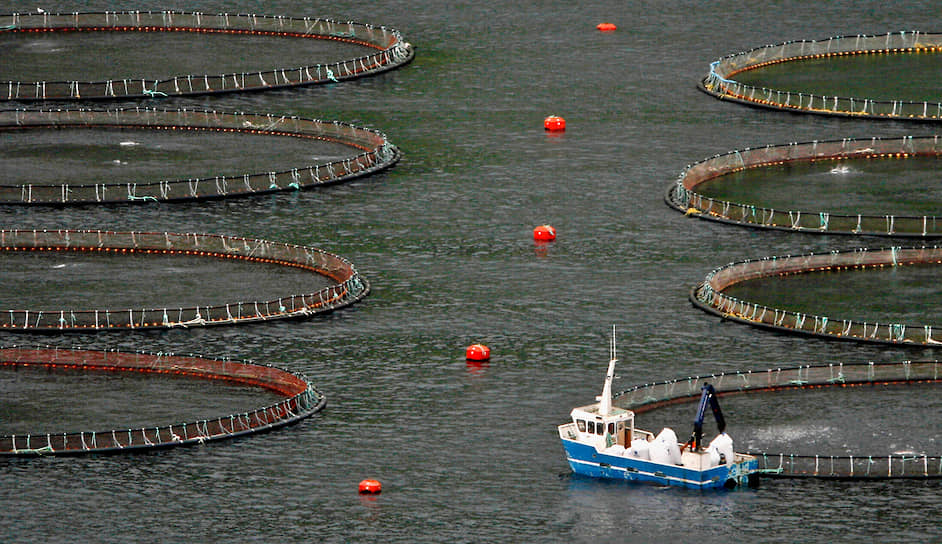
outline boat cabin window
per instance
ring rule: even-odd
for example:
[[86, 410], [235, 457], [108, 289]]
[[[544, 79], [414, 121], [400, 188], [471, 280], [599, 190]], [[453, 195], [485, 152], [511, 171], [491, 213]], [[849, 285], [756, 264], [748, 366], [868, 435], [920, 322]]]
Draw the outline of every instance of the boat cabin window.
[[608, 422], [608, 433], [612, 435], [616, 434], [615, 433], [615, 424], [614, 422], [610, 422], [609, 424]]
[[586, 421], [580, 419], [576, 421], [578, 430], [580, 432], [585, 432], [586, 430]]

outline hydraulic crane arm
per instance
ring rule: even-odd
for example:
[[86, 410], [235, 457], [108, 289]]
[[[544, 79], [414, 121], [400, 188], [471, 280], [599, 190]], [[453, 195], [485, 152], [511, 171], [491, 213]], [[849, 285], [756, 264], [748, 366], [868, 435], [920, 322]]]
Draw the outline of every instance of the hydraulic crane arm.
[[716, 421], [718, 430], [722, 434], [725, 430], [725, 421], [719, 405], [716, 392], [713, 386], [706, 382], [701, 389], [701, 397], [696, 418], [694, 422], [694, 426], [693, 435], [686, 445], [692, 445], [693, 451], [699, 451], [701, 444], [703, 423], [706, 411], [708, 403]]

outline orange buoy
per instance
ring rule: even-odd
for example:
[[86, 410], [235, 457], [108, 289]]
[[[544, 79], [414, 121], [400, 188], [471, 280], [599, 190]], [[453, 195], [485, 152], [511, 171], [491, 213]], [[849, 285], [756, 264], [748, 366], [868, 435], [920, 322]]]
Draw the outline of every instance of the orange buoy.
[[490, 354], [490, 348], [482, 344], [472, 344], [466, 348], [466, 359], [473, 361], [485, 361], [489, 360]]
[[565, 131], [566, 126], [566, 122], [564, 118], [554, 115], [552, 115], [545, 118], [544, 123], [544, 127], [546, 131], [555, 132]]
[[606, 32], [613, 31], [617, 29], [616, 25], [612, 23], [599, 23], [596, 28], [600, 31]]
[[363, 479], [359, 484], [359, 494], [379, 494], [381, 491], [381, 484], [378, 480], [372, 479]]
[[556, 232], [555, 228], [549, 225], [541, 225], [536, 227], [535, 227], [533, 232], [534, 240], [539, 241], [551, 241], [555, 240], [556, 236]]

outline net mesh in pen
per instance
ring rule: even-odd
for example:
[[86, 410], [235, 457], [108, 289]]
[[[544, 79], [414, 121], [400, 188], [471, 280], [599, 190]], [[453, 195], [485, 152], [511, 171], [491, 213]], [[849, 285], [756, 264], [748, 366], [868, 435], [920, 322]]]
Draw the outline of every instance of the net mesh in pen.
[[[341, 22], [316, 18], [167, 11], [112, 11], [99, 13], [19, 13], [0, 15], [0, 46], [5, 50], [5, 61], [0, 69], [0, 100], [34, 101], [63, 100], [115, 99], [240, 92], [337, 82], [383, 72], [411, 62], [415, 52], [396, 29], [354, 22]], [[265, 60], [279, 64], [263, 66]]]
[[[789, 88], [772, 88], [747, 84], [736, 80], [737, 74], [781, 63], [864, 55], [901, 55], [905, 54], [934, 55], [942, 53], [942, 34], [906, 31], [875, 35], [837, 36], [822, 40], [801, 40], [760, 47], [747, 51], [728, 55], [711, 63], [709, 73], [700, 81], [700, 88], [715, 97], [748, 105], [805, 113], [865, 118], [928, 121], [942, 121], [942, 102], [927, 100], [888, 99], [872, 96], [849, 96]], [[835, 75], [831, 80], [840, 80], [841, 75]]]
[[219, 380], [243, 386], [259, 387], [275, 392], [284, 399], [276, 403], [251, 410], [164, 425], [104, 430], [88, 430], [54, 433], [39, 432], [0, 436], [0, 456], [78, 455], [93, 453], [130, 452], [184, 445], [191, 445], [267, 431], [297, 422], [312, 415], [324, 407], [327, 399], [302, 376], [279, 368], [247, 362], [214, 359], [198, 356], [167, 353], [137, 353], [39, 347], [0, 347], [0, 366], [12, 368], [30, 367], [63, 370], [73, 372], [127, 372], [168, 375], [192, 379]]
[[859, 248], [854, 250], [791, 256], [777, 256], [731, 263], [713, 270], [690, 293], [690, 300], [698, 308], [728, 320], [766, 329], [841, 340], [901, 345], [932, 348], [942, 344], [931, 324], [888, 322], [868, 322], [849, 316], [828, 316], [782, 309], [737, 298], [723, 292], [737, 283], [762, 278], [800, 274], [825, 273], [850, 273], [850, 271], [902, 266], [939, 266], [942, 262], [942, 247], [923, 247], [913, 248], [891, 247], [884, 249]]
[[[942, 155], [942, 140], [937, 136], [909, 137], [898, 138], [868, 138], [805, 142], [736, 150], [706, 159], [687, 167], [664, 195], [668, 205], [690, 216], [749, 227], [812, 233], [927, 238], [942, 236], [942, 220], [939, 216], [898, 213], [888, 209], [881, 213], [842, 213], [827, 209], [784, 209], [756, 203], [762, 201], [762, 194], [757, 194], [753, 203], [737, 202], [704, 195], [697, 187], [712, 181], [722, 184], [721, 177], [763, 168], [787, 168], [792, 165], [822, 162], [827, 163], [836, 175], [815, 177], [815, 183], [828, 183], [837, 187], [832, 192], [859, 195], [871, 195], [867, 182], [855, 183], [856, 176], [846, 174], [865, 161], [901, 161], [912, 159], [939, 159]], [[782, 187], [792, 183], [783, 171]], [[879, 208], [880, 202], [871, 202], [870, 207]], [[808, 194], [804, 189], [793, 193]], [[887, 180], [881, 179], [879, 183], [884, 186]]]
[[[9, 134], [0, 147], [17, 146], [17, 136], [27, 140], [9, 154], [4, 179], [0, 180], [0, 203], [33, 205], [38, 204], [68, 205], [89, 203], [146, 202], [215, 199], [281, 191], [292, 191], [346, 181], [378, 172], [396, 163], [401, 153], [381, 132], [340, 122], [267, 114], [230, 113], [200, 110], [168, 110], [137, 108], [108, 110], [0, 110], [0, 133]], [[200, 153], [199, 148], [210, 148], [213, 140], [224, 138], [232, 149], [249, 157], [238, 165], [220, 163], [213, 152]], [[272, 151], [289, 145], [294, 146], [288, 156], [309, 158], [303, 162], [279, 162], [264, 170], [244, 171], [271, 162], [278, 153]], [[124, 131], [114, 142], [94, 137], [108, 131]], [[187, 175], [184, 168], [205, 163], [204, 171]], [[194, 158], [183, 162], [180, 158], [196, 153]], [[200, 136], [196, 141], [182, 139], [186, 136]], [[86, 131], [74, 138], [69, 131]], [[166, 176], [165, 169], [177, 175]]]
[[[129, 232], [65, 230], [0, 230], [0, 258], [6, 252], [91, 253], [101, 255], [187, 257], [238, 261], [293, 268], [315, 275], [311, 283], [317, 286], [309, 291], [284, 294], [275, 298], [219, 302], [197, 305], [136, 307], [132, 308], [13, 308], [0, 310], [0, 330], [19, 332], [68, 331], [109, 331], [143, 329], [178, 328], [241, 324], [278, 319], [303, 318], [349, 306], [369, 294], [369, 284], [349, 261], [341, 257], [315, 248], [257, 239], [205, 234], [183, 234], [163, 232]], [[165, 281], [173, 281], [173, 275], [181, 272], [172, 272]], [[105, 276], [100, 281], [109, 282]]]

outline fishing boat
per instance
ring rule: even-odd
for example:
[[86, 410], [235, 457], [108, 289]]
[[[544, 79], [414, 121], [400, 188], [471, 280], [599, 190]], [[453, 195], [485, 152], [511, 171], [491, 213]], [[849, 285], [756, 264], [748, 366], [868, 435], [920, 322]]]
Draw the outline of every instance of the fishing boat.
[[[657, 435], [634, 427], [635, 415], [633, 411], [613, 406], [611, 390], [616, 360], [614, 329], [611, 344], [611, 356], [601, 395], [594, 404], [573, 408], [571, 412], [572, 422], [558, 426], [558, 430], [572, 471], [585, 476], [702, 489], [715, 488], [758, 487], [758, 461], [754, 456], [734, 452], [732, 440], [725, 431], [725, 422], [713, 386], [706, 382], [701, 389], [701, 397], [692, 435], [688, 442], [680, 444], [673, 429], [665, 427]], [[717, 423], [718, 434], [705, 448], [702, 443], [703, 422], [707, 407], [711, 408]]]

